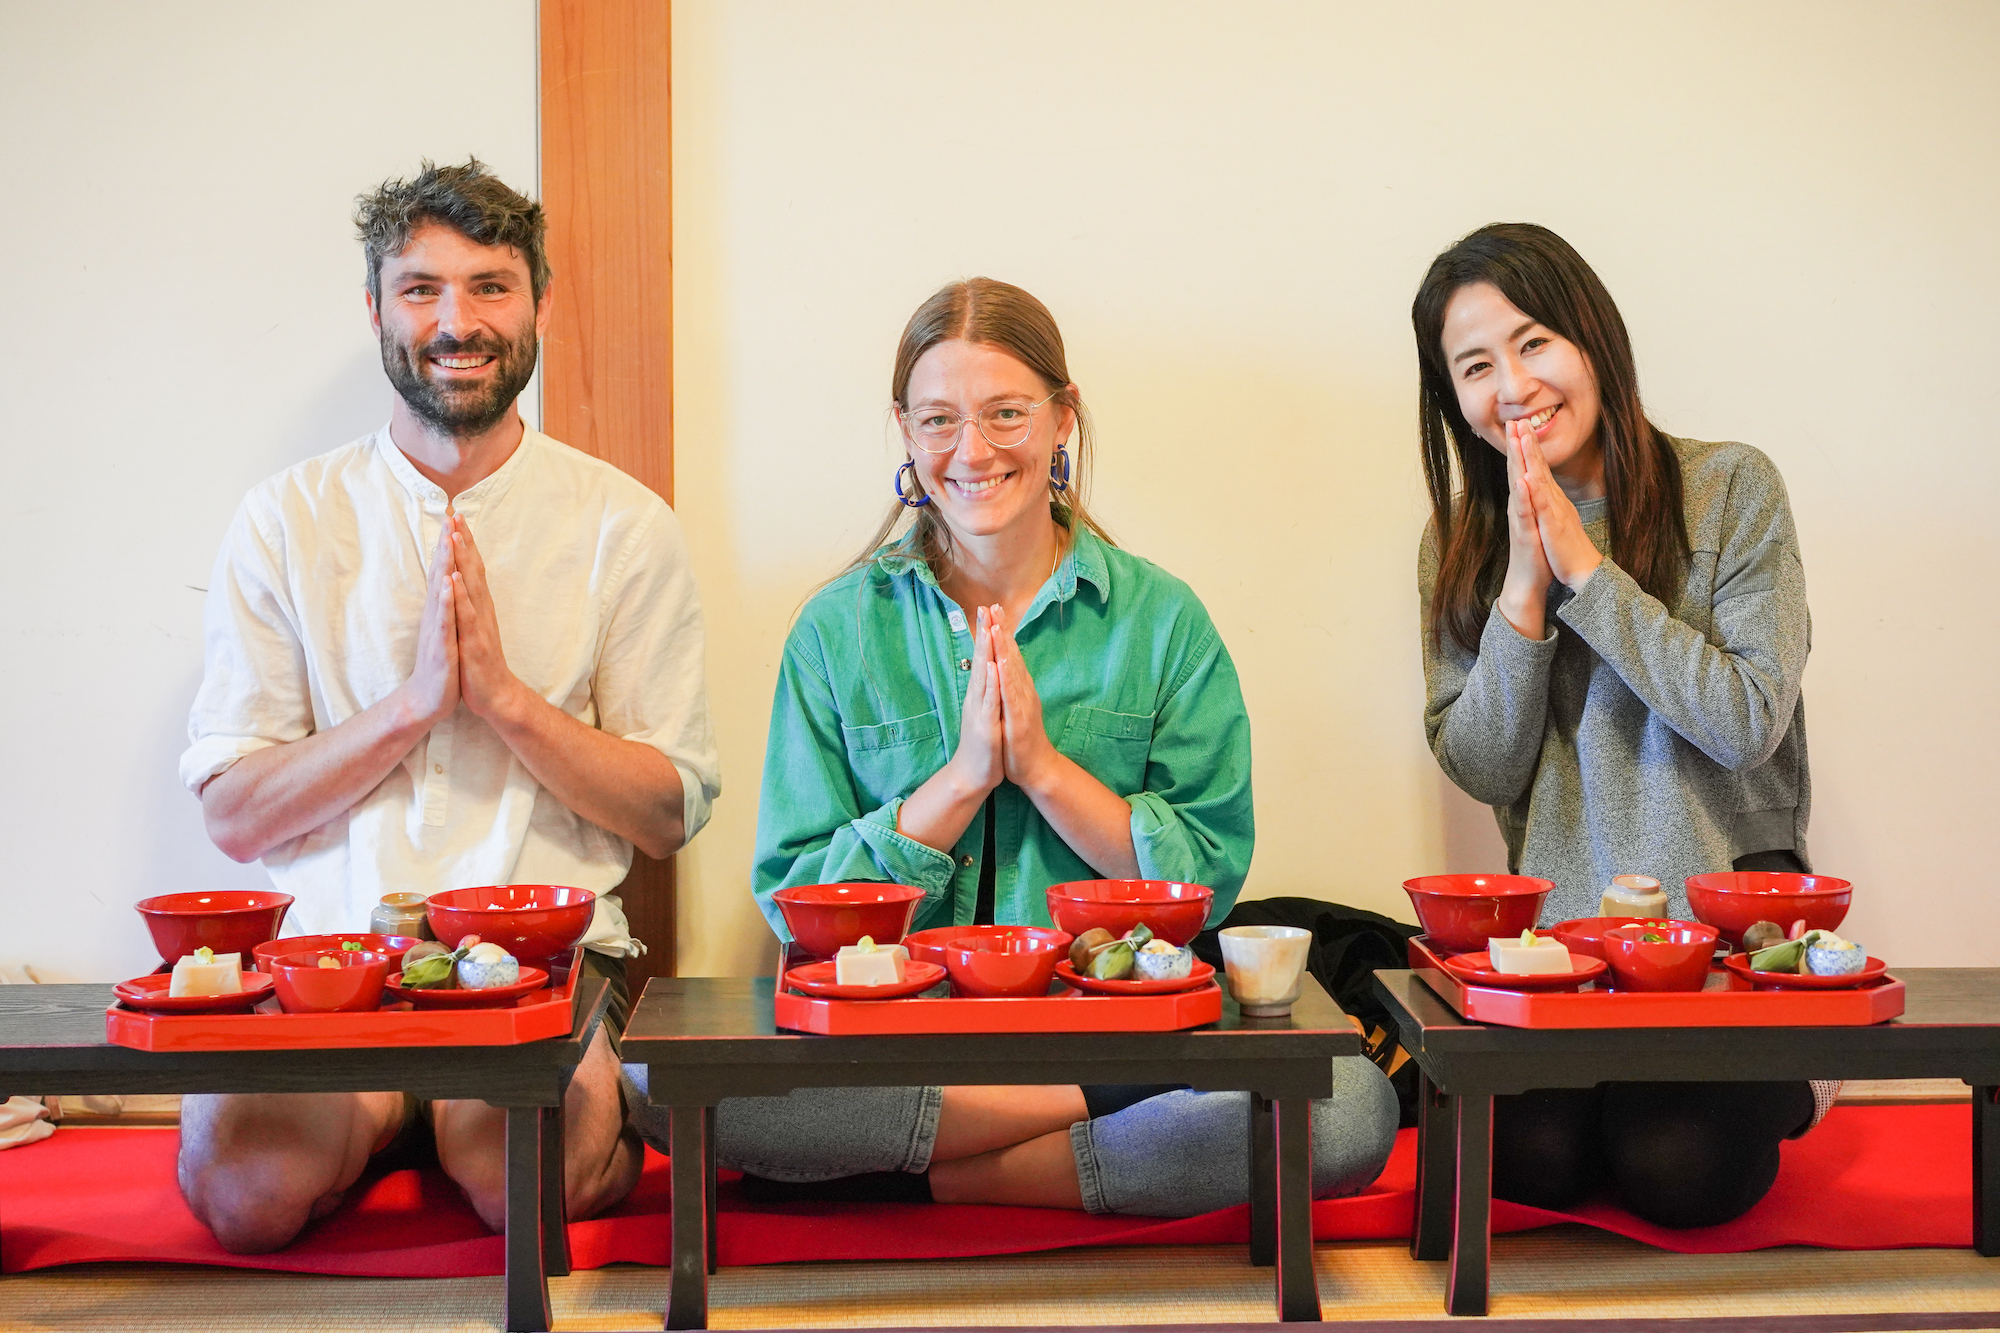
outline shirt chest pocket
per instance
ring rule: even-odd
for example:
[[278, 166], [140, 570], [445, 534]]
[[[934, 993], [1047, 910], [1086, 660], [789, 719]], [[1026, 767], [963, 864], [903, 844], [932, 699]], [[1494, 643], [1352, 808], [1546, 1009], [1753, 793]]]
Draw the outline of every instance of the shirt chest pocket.
[[885, 723], [842, 727], [848, 761], [858, 788], [878, 806], [896, 797], [906, 796], [943, 766], [945, 759], [937, 714], [928, 712]]
[[1114, 793], [1124, 798], [1143, 790], [1155, 720], [1155, 714], [1131, 714], [1082, 705], [1071, 708], [1058, 748]]

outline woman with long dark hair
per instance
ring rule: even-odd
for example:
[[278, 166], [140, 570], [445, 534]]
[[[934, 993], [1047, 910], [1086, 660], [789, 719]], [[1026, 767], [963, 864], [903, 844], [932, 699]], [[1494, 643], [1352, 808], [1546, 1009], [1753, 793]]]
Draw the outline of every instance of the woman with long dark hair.
[[[1087, 510], [1091, 433], [1055, 321], [1035, 297], [1006, 283], [979, 278], [943, 287], [912, 315], [897, 350], [890, 397], [905, 456], [894, 471], [895, 508], [851, 566], [807, 601], [784, 646], [767, 748], [752, 887], [774, 930], [787, 937], [771, 893], [789, 884], [888, 881], [923, 888], [916, 928], [983, 922], [1048, 925], [1045, 888], [1079, 878], [1134, 877], [1199, 882], [1214, 890], [1211, 918], [1219, 921], [1239, 894], [1254, 848], [1249, 725], [1234, 667], [1207, 612], [1185, 583], [1111, 543]], [[717, 1115], [717, 1159], [739, 1170], [759, 1197], [929, 1198], [1180, 1216], [1232, 1205], [1247, 1197], [1248, 1094], [1130, 1086], [839, 1088], [723, 1101]], [[1393, 1144], [1398, 1108], [1386, 1078], [1365, 1058], [1334, 1060], [1334, 1096], [1313, 1104], [1314, 1193], [1350, 1193], [1376, 1178]]]
[[[1533, 224], [1494, 224], [1466, 236], [1432, 262], [1412, 306], [1421, 377], [1420, 434], [1432, 514], [1419, 554], [1427, 733], [1438, 762], [1458, 786], [1495, 809], [1512, 871], [1553, 880], [1544, 922], [1597, 915], [1600, 893], [1621, 873], [1649, 874], [1669, 890], [1669, 912], [1686, 919], [1685, 878], [1711, 870], [1805, 870], [1810, 789], [1800, 684], [1811, 637], [1799, 548], [1782, 480], [1770, 460], [1750, 445], [1671, 438], [1645, 417], [1625, 323], [1596, 273], [1559, 235]], [[1740, 1214], [1764, 1195], [1777, 1174], [1779, 1139], [1810, 1127], [1832, 1094], [1804, 1083], [1618, 1084], [1501, 1099], [1496, 1109], [1495, 1193], [1555, 1208], [1608, 1181], [1632, 1210], [1666, 1226], [1708, 1225]]]

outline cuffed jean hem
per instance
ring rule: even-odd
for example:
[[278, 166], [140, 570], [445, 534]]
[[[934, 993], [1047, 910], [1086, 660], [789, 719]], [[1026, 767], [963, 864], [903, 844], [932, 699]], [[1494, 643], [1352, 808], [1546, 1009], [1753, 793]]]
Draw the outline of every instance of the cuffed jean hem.
[[[1084, 1207], [1090, 1212], [1179, 1217], [1197, 1215], [1245, 1203], [1249, 1195], [1249, 1093], [1180, 1091], [1154, 1097], [1106, 1117], [1072, 1125], [1070, 1140]], [[1360, 1056], [1333, 1060], [1334, 1096], [1311, 1102], [1312, 1193], [1316, 1198], [1355, 1193], [1374, 1181], [1386, 1164], [1396, 1136], [1399, 1114], [1395, 1092], [1377, 1067]]]
[[[928, 1169], [935, 1144], [944, 1089], [934, 1086], [883, 1088], [805, 1088], [782, 1097], [724, 1098], [715, 1117], [717, 1165], [784, 1182], [806, 1183], [880, 1171], [924, 1172]], [[626, 1067], [640, 1094], [631, 1121], [643, 1139], [666, 1152], [669, 1109], [644, 1102], [644, 1066]]]

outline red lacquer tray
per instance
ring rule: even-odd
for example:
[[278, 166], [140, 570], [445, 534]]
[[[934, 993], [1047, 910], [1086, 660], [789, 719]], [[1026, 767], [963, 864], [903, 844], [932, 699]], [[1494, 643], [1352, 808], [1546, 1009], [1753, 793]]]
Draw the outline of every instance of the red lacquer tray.
[[[1091, 995], [1057, 984], [1047, 996], [1014, 998], [916, 998], [889, 1000], [831, 1000], [780, 990], [774, 998], [774, 1021], [778, 1027], [822, 1035], [879, 1035], [1038, 1032], [1170, 1031], [1201, 1026], [1221, 1018], [1223, 993], [1213, 980], [1203, 986], [1171, 994], [1122, 996]], [[792, 944], [784, 950], [783, 971], [813, 959]]]
[[247, 1014], [145, 1014], [116, 1004], [107, 1010], [106, 1035], [110, 1043], [148, 1051], [205, 1051], [343, 1048], [387, 1046], [470, 1046], [515, 1044], [567, 1035], [573, 1028], [574, 983], [578, 970], [574, 954], [569, 972], [553, 986], [521, 997], [512, 1008], [418, 1010], [394, 1001], [373, 1012], [285, 1014], [274, 997]]
[[1477, 1022], [1528, 1028], [1737, 1027], [1866, 1026], [1893, 1018], [1904, 1012], [1905, 986], [1891, 974], [1872, 984], [1843, 990], [1757, 989], [1720, 966], [1713, 969], [1704, 991], [1648, 992], [1607, 990], [1599, 983], [1574, 992], [1524, 992], [1465, 983], [1446, 971], [1421, 935], [1408, 942], [1409, 965], [1427, 985], [1464, 1017]]

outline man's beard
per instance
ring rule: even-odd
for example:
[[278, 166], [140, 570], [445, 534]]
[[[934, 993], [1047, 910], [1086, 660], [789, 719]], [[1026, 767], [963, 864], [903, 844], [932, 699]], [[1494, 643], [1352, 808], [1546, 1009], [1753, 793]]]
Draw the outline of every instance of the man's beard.
[[[385, 331], [380, 343], [384, 369], [394, 388], [415, 415], [435, 430], [459, 438], [481, 434], [503, 420], [533, 375], [538, 351], [534, 325], [528, 323], [521, 337], [509, 344], [481, 332], [463, 340], [442, 333], [421, 349], [393, 342]], [[458, 355], [494, 355], [496, 373], [485, 383], [459, 384], [434, 378], [429, 358]]]

